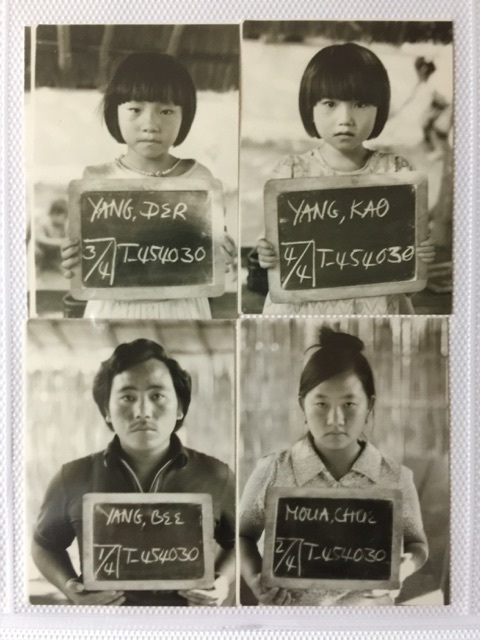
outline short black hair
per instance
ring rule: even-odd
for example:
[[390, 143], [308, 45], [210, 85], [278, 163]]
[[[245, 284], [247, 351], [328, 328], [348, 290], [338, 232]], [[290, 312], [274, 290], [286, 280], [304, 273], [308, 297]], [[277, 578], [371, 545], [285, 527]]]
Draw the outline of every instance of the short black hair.
[[313, 110], [318, 101], [326, 98], [349, 101], [356, 101], [377, 106], [376, 120], [369, 139], [378, 136], [384, 128], [390, 110], [390, 84], [387, 72], [381, 61], [371, 50], [353, 43], [331, 45], [320, 50], [309, 62], [302, 77], [299, 94], [299, 110], [305, 130], [312, 137], [320, 137], [314, 123]]
[[319, 384], [335, 376], [351, 371], [358, 377], [361, 382], [367, 398], [371, 401], [375, 399], [375, 386], [373, 373], [370, 364], [363, 354], [364, 344], [362, 340], [350, 334], [333, 331], [329, 326], [323, 326], [320, 331], [318, 344], [312, 346], [319, 347], [309, 358], [301, 374], [298, 397], [303, 409], [303, 400], [308, 393]]
[[118, 122], [118, 106], [129, 101], [171, 103], [182, 108], [182, 120], [178, 135], [173, 146], [177, 146], [183, 142], [190, 131], [196, 111], [196, 89], [193, 81], [187, 69], [177, 60], [169, 55], [154, 51], [132, 53], [122, 60], [116, 69], [107, 86], [103, 100], [103, 116], [108, 130], [117, 142], [125, 144]]
[[151, 359], [156, 359], [165, 364], [170, 373], [178, 402], [181, 406], [183, 415], [176, 422], [174, 433], [182, 426], [190, 404], [192, 383], [190, 374], [180, 367], [179, 363], [174, 359], [169, 357], [161, 345], [151, 340], [145, 339], [138, 339], [131, 342], [120, 344], [108, 359], [102, 362], [93, 382], [93, 396], [96, 403], [109, 428], [113, 430], [112, 426], [106, 419], [113, 380], [115, 376], [139, 364]]

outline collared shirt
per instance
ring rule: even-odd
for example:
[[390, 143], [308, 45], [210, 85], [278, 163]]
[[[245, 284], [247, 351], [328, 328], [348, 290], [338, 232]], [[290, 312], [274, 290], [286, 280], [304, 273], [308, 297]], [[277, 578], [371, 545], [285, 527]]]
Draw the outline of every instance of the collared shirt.
[[[367, 442], [348, 473], [338, 480], [333, 477], [312, 445], [309, 437], [304, 437], [288, 449], [268, 455], [259, 461], [247, 483], [241, 500], [239, 512], [240, 526], [240, 535], [259, 542], [265, 527], [265, 505], [267, 489], [274, 486], [287, 487], [322, 488], [366, 488], [370, 487], [400, 489], [402, 493], [403, 513], [403, 544], [424, 539], [423, 526], [418, 497], [411, 470], [383, 456], [374, 446]], [[365, 599], [359, 592], [347, 591], [319, 590], [298, 591], [292, 592], [295, 605], [343, 604], [353, 605], [363, 603]]]
[[[81, 559], [83, 550], [82, 508], [83, 494], [93, 492], [124, 493], [141, 491], [141, 487], [133, 471], [124, 458], [119, 439], [115, 437], [105, 450], [65, 464], [49, 484], [34, 531], [34, 539], [40, 546], [53, 551], [65, 550], [77, 539]], [[176, 435], [172, 434], [167, 460], [159, 466], [148, 492], [209, 493], [212, 497], [215, 541], [225, 549], [233, 549], [235, 537], [235, 486], [233, 474], [227, 465], [212, 457], [185, 447]], [[141, 592], [131, 593], [137, 604], [150, 604], [137, 600]], [[152, 602], [151, 604], [178, 604], [178, 602]], [[181, 598], [181, 604], [185, 604], [185, 600]]]

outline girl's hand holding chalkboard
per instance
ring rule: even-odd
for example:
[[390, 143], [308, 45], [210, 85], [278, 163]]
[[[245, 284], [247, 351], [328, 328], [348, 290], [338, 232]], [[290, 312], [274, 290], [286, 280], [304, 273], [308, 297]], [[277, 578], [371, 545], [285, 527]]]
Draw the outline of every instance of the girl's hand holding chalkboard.
[[228, 272], [230, 266], [233, 262], [235, 257], [236, 249], [235, 243], [232, 237], [225, 233], [223, 237], [222, 248], [224, 253], [225, 261], [225, 271]]
[[287, 605], [291, 605], [292, 599], [290, 592], [286, 589], [278, 587], [269, 588], [262, 585], [262, 578], [261, 574], [257, 574], [252, 583], [249, 585], [254, 595], [261, 605], [274, 605], [278, 606]]
[[221, 575], [216, 578], [212, 589], [195, 589], [179, 591], [179, 594], [188, 600], [189, 606], [221, 606], [227, 597], [229, 592], [229, 584], [227, 578]]
[[82, 583], [73, 577], [72, 579], [68, 580], [65, 586], [65, 592], [68, 598], [76, 605], [109, 605], [118, 606], [123, 604], [126, 599], [122, 591], [87, 591]]
[[416, 248], [417, 255], [422, 261], [426, 263], [430, 263], [434, 262], [436, 253], [435, 246], [431, 238], [430, 237], [420, 243]]
[[265, 269], [268, 269], [273, 267], [277, 264], [278, 258], [274, 248], [272, 244], [264, 238], [263, 238], [258, 241], [257, 246], [258, 257], [260, 266]]
[[407, 553], [402, 554], [399, 570], [399, 574], [400, 588], [395, 590], [372, 590], [372, 597], [377, 598], [387, 595], [394, 601], [398, 596], [404, 581], [418, 569], [411, 553], [407, 552]]
[[74, 274], [74, 269], [80, 264], [80, 241], [78, 240], [67, 239], [63, 242], [61, 247], [62, 267], [65, 277], [71, 279]]

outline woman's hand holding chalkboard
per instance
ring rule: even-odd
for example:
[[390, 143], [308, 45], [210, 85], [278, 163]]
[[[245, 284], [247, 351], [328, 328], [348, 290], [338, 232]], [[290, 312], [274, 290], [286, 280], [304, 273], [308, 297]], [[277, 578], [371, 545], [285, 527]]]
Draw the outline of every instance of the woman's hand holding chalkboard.
[[107, 591], [87, 591], [84, 586], [79, 580], [73, 578], [68, 580], [65, 586], [65, 594], [75, 605], [109, 605], [118, 606], [123, 604], [126, 599], [122, 591], [115, 591], [111, 590]]
[[233, 239], [229, 234], [225, 233], [223, 237], [222, 243], [222, 247], [224, 255], [225, 261], [225, 270], [227, 273], [234, 260], [236, 252], [236, 248], [235, 243]]
[[274, 267], [278, 261], [278, 257], [272, 244], [264, 238], [261, 238], [258, 242], [256, 247], [258, 254], [259, 263], [262, 268], [267, 269]]
[[192, 589], [179, 591], [180, 595], [187, 599], [189, 606], [221, 606], [228, 596], [229, 590], [229, 582], [225, 576], [220, 575], [216, 578], [212, 589]]
[[429, 237], [423, 241], [416, 247], [416, 251], [417, 255], [422, 261], [426, 263], [430, 263], [434, 262], [436, 253], [435, 246], [431, 238]]
[[62, 267], [65, 278], [71, 279], [74, 274], [74, 269], [80, 264], [80, 244], [79, 240], [66, 239], [61, 246]]
[[260, 605], [267, 605], [286, 606], [290, 605], [292, 601], [292, 597], [289, 591], [286, 589], [278, 587], [269, 588], [262, 585], [262, 578], [261, 574], [257, 574], [252, 583], [249, 585], [254, 595], [258, 600]]

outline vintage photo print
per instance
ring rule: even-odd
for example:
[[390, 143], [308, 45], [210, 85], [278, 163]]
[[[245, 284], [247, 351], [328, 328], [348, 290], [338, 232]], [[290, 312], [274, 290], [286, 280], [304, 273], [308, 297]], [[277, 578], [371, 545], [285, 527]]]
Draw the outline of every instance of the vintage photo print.
[[452, 307], [453, 116], [453, 22], [421, 21], [245, 21], [242, 26], [242, 96], [240, 156], [241, 308], [246, 313], [317, 315], [450, 314]]
[[235, 606], [235, 492], [234, 371], [235, 329], [233, 321], [117, 321], [92, 323], [86, 320], [37, 320], [28, 321], [26, 341], [26, 415], [25, 438], [26, 518], [24, 556], [19, 564], [26, 567], [27, 600], [33, 605], [60, 604], [130, 606]]
[[244, 319], [241, 328], [239, 458], [239, 545], [241, 576], [240, 600], [242, 605], [320, 606], [440, 605], [449, 604], [449, 350], [447, 318], [338, 318]]
[[27, 138], [28, 230], [30, 315], [49, 318], [188, 319], [231, 318], [237, 316], [237, 267], [239, 68], [239, 26], [234, 24], [62, 25], [27, 27], [25, 43], [25, 111]]

